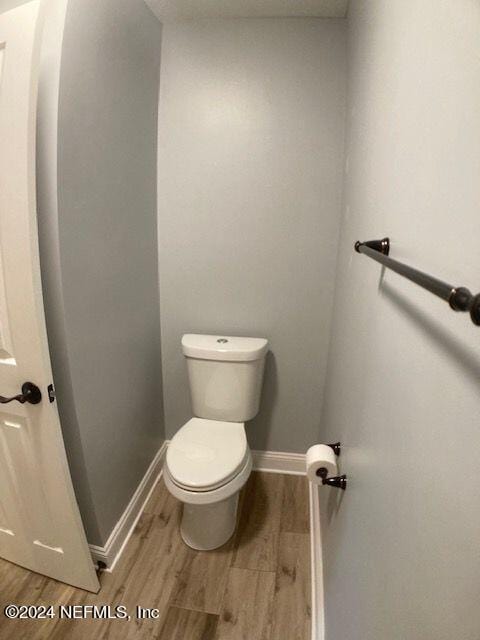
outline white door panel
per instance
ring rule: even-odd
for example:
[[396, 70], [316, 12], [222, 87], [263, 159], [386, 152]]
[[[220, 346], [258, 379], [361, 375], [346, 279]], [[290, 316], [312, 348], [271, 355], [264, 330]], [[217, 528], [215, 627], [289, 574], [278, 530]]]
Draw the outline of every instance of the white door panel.
[[97, 591], [99, 586], [87, 544], [71, 482], [56, 404], [49, 402], [47, 388], [52, 378], [45, 324], [39, 265], [37, 223], [35, 203], [35, 153], [36, 101], [38, 78], [40, 21], [39, 2], [33, 1], [0, 16], [0, 396], [9, 397], [19, 394], [23, 383], [29, 380], [39, 387], [43, 396], [40, 404], [18, 403], [0, 404], [0, 556], [34, 571], [89, 590]]

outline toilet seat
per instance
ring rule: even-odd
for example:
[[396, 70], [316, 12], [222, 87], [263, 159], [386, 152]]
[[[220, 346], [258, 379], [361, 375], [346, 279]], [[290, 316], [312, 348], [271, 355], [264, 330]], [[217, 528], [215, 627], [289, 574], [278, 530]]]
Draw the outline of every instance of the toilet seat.
[[185, 489], [176, 484], [172, 478], [167, 465], [165, 465], [163, 476], [164, 483], [171, 494], [176, 498], [183, 503], [191, 505], [210, 505], [227, 500], [233, 496], [241, 490], [247, 481], [252, 471], [252, 456], [248, 450], [245, 464], [236, 476], [229, 481], [218, 488], [207, 491], [194, 491]]
[[220, 488], [227, 484], [239, 474], [245, 467], [250, 458], [250, 454], [245, 433], [244, 423], [218, 421], [199, 418], [191, 418], [177, 433], [173, 438], [167, 450], [166, 463], [169, 480], [179, 488], [189, 493], [194, 492], [210, 492]]

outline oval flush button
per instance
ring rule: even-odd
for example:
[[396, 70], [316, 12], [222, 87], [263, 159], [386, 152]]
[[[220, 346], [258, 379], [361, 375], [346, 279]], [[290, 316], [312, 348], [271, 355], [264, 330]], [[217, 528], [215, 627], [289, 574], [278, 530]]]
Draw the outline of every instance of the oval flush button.
[[222, 344], [228, 343], [228, 339], [224, 338], [219, 338], [218, 340], [217, 338], [217, 343], [221, 343]]

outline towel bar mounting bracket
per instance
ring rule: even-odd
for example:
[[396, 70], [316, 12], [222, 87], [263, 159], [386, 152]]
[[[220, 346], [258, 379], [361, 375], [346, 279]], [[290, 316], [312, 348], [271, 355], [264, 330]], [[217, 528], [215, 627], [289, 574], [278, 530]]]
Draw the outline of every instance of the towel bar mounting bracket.
[[390, 249], [390, 241], [388, 237], [376, 240], [372, 240], [364, 242], [356, 241], [354, 247], [356, 252], [360, 253], [360, 246], [366, 246], [384, 255], [388, 256]]

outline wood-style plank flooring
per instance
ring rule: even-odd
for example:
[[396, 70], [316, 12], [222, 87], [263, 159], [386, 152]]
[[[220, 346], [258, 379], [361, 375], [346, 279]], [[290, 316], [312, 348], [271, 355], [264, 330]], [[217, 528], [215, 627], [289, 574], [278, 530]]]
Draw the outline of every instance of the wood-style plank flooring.
[[[198, 552], [186, 547], [179, 535], [180, 504], [169, 494], [161, 480], [154, 491], [114, 573], [104, 573], [101, 577], [102, 590], [94, 595], [59, 583], [0, 560], [0, 640], [128, 640], [132, 638], [139, 640], [308, 640], [310, 636], [310, 560], [307, 481], [304, 477], [254, 472], [241, 495], [237, 531], [231, 540], [220, 549], [208, 552]], [[95, 619], [9, 620], [3, 615], [3, 607], [8, 603], [18, 604], [49, 605], [68, 604], [125, 606], [131, 616], [130, 620]], [[136, 619], [136, 606], [159, 609], [158, 619]]]

